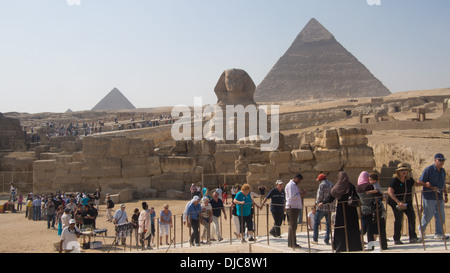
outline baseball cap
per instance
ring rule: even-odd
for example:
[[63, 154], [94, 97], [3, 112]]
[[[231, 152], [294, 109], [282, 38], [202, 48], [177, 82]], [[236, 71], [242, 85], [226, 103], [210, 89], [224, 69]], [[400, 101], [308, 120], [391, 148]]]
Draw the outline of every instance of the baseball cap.
[[327, 179], [326, 175], [324, 174], [319, 174], [318, 179], [317, 177], [316, 181], [320, 180], [324, 180]]
[[437, 159], [442, 160], [446, 160], [443, 154], [441, 153], [437, 153], [434, 158]]
[[281, 180], [277, 180], [275, 184], [278, 185], [279, 184], [283, 184], [283, 181]]
[[70, 219], [69, 222], [69, 224], [75, 224], [76, 222], [74, 219]]

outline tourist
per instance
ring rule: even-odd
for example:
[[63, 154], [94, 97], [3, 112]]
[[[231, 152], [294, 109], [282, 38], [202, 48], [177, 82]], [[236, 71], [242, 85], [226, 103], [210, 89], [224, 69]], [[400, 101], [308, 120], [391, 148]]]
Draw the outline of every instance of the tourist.
[[106, 195], [106, 201], [105, 199], [106, 205], [106, 211], [107, 209], [106, 215], [107, 221], [112, 222], [113, 218], [112, 214], [112, 210], [114, 207], [114, 203], [111, 198], [109, 194]]
[[69, 222], [72, 218], [71, 214], [71, 210], [66, 208], [65, 210], [64, 208], [64, 213], [61, 217], [60, 221], [61, 225], [61, 230], [65, 230], [63, 229], [69, 226]]
[[223, 184], [223, 195], [222, 193], [224, 203], [227, 204], [228, 204], [228, 199], [227, 201], [228, 195], [228, 189], [226, 184]]
[[73, 219], [76, 221], [76, 226], [80, 229], [82, 228], [83, 220], [82, 215], [83, 211], [83, 207], [82, 204], [78, 204], [77, 207], [76, 211], [75, 211]]
[[219, 220], [223, 212], [224, 219], [227, 220], [227, 218], [223, 202], [219, 197], [219, 194], [220, 193], [216, 192], [213, 194], [213, 198], [209, 202], [212, 208], [212, 220], [214, 231], [211, 236], [211, 240], [215, 240], [215, 235], [216, 235], [218, 239], [216, 240], [221, 241], [224, 239], [222, 238], [220, 229]]
[[354, 185], [350, 182], [346, 172], [340, 172], [338, 175], [338, 179], [335, 185], [332, 189], [329, 196], [322, 204], [330, 203], [337, 199], [334, 233], [333, 248], [336, 252], [353, 251], [362, 251], [362, 246], [360, 232], [359, 228], [357, 208], [349, 205], [349, 197], [357, 195]]
[[71, 213], [73, 219], [74, 215], [74, 214], [77, 209], [77, 205], [74, 203], [74, 199], [72, 198], [70, 198], [68, 203], [66, 204], [65, 208], [70, 210], [70, 215]]
[[286, 186], [285, 190], [286, 200], [286, 211], [288, 218], [289, 222], [288, 243], [288, 247], [297, 248], [301, 247], [297, 243], [296, 237], [297, 223], [302, 206], [302, 199], [301, 192], [298, 186], [303, 180], [303, 176], [301, 174], [297, 174], [294, 178], [292, 178]]
[[151, 226], [151, 230], [152, 246], [156, 245], [154, 244], [155, 234], [155, 223], [154, 218], [156, 217], [156, 213], [154, 207], [152, 207], [150, 208], [150, 212], [151, 220], [150, 218]]
[[100, 201], [101, 195], [101, 191], [100, 189], [96, 189], [95, 194], [94, 192], [93, 197], [96, 209], [98, 210], [99, 208]]
[[316, 209], [317, 211], [316, 206], [312, 206], [314, 207], [311, 207], [311, 211], [308, 213], [307, 218], [307, 224], [308, 230], [312, 230], [311, 231], [314, 229], [315, 221]]
[[[239, 218], [240, 230], [241, 238], [241, 242], [246, 242], [244, 236], [245, 228], [247, 228], [248, 236], [248, 241], [255, 241], [253, 234], [254, 228], [252, 216], [252, 210], [253, 200], [251, 196], [251, 188], [249, 184], [243, 184], [241, 189], [236, 195], [233, 201], [236, 205], [236, 211]], [[258, 208], [260, 206], [256, 205]]]
[[26, 218], [27, 216], [28, 220], [32, 220], [34, 217], [34, 210], [33, 201], [34, 201], [32, 196], [31, 195], [27, 198], [26, 207]]
[[260, 206], [260, 209], [263, 209], [265, 204], [268, 199], [271, 199], [270, 211], [274, 220], [274, 224], [269, 233], [273, 236], [277, 238], [281, 237], [281, 227], [284, 215], [285, 204], [286, 200], [285, 191], [283, 188], [283, 180], [277, 180], [275, 184], [275, 188], [272, 189], [263, 200]]
[[[138, 222], [138, 232], [140, 236], [140, 241], [142, 246], [142, 250], [147, 249], [152, 249], [151, 244], [151, 214], [149, 208], [148, 210], [148, 205], [146, 202], [142, 202], [142, 206], [143, 210], [139, 213]], [[145, 246], [145, 241], [147, 241], [147, 246]]]
[[234, 222], [235, 229], [234, 233], [237, 239], [241, 238], [240, 237], [240, 232], [239, 234], [240, 229], [240, 225], [239, 222], [240, 222], [239, 218], [237, 214], [236, 204], [232, 202], [230, 205], [232, 218], [233, 224]]
[[64, 250], [65, 253], [69, 253], [73, 251], [75, 252], [79, 250], [79, 247], [78, 238], [80, 238], [80, 230], [75, 226], [76, 222], [75, 220], [71, 219], [69, 222], [69, 226], [64, 229], [63, 230], [61, 234], [61, 239], [59, 248], [59, 252], [60, 254]]
[[198, 196], [194, 196], [194, 197], [191, 201], [191, 203], [188, 208], [186, 212], [187, 217], [186, 218], [186, 224], [188, 228], [190, 227], [192, 228], [192, 232], [190, 238], [190, 244], [200, 246], [199, 219], [201, 211], [200, 199], [195, 197], [197, 197]]
[[[374, 187], [369, 180], [369, 172], [363, 171], [359, 176], [358, 181], [358, 185], [356, 189], [361, 202], [361, 214], [367, 228], [367, 237], [368, 243], [376, 241], [376, 235], [380, 236], [381, 245], [381, 249], [385, 250], [387, 248], [386, 225], [382, 210], [382, 194], [377, 190]], [[379, 225], [380, 231], [378, 228]]]
[[91, 213], [89, 205], [84, 205], [83, 208], [83, 210], [81, 214], [82, 222], [82, 229], [86, 229], [93, 230], [94, 216], [95, 215], [91, 215]]
[[183, 213], [183, 224], [186, 225], [187, 221], [187, 210], [194, 200], [200, 201], [200, 197], [198, 195], [194, 195], [190, 201], [186, 204], [185, 209]]
[[319, 205], [318, 204], [322, 203], [328, 198], [333, 187], [333, 183], [328, 180], [326, 174], [319, 174], [316, 180], [319, 184], [317, 192], [316, 197], [315, 203], [317, 207], [314, 220], [313, 233], [313, 243], [318, 243], [319, 230], [319, 226], [321, 221], [323, 217], [325, 217], [326, 231], [324, 239], [324, 243], [328, 245], [329, 243], [331, 229], [331, 225], [330, 216], [333, 211], [334, 213], [335, 205], [334, 203]]
[[443, 154], [437, 153], [434, 158], [434, 163], [424, 169], [423, 173], [419, 179], [418, 184], [423, 186], [423, 203], [424, 207], [423, 214], [420, 225], [422, 226], [419, 230], [424, 231], [434, 215], [435, 221], [435, 239], [448, 239], [448, 236], [444, 236], [443, 222], [445, 223], [444, 203], [448, 203], [448, 196], [445, 181], [446, 183], [446, 172], [443, 166], [446, 160]]
[[[120, 225], [124, 224], [128, 222], [127, 214], [125, 210], [126, 207], [125, 204], [121, 204], [120, 209], [116, 210], [115, 214], [113, 216], [113, 223], [115, 224], [116, 228]], [[117, 245], [120, 239], [122, 244], [123, 245], [127, 244], [125, 242], [127, 233], [126, 232], [122, 230], [123, 231], [116, 232], [116, 243]]]
[[63, 205], [59, 205], [57, 210], [56, 217], [56, 221], [58, 224], [58, 236], [60, 236], [62, 231], [62, 226], [61, 219], [64, 214], [64, 207]]
[[39, 196], [35, 197], [32, 203], [33, 205], [33, 220], [35, 220], [36, 221], [41, 219], [41, 204], [42, 204], [41, 200]]
[[138, 208], [135, 208], [133, 212], [133, 214], [131, 218], [131, 222], [133, 227], [133, 230], [135, 234], [136, 246], [138, 246], [139, 238], [139, 234], [138, 230], [139, 226], [139, 218], [140, 212]]
[[87, 206], [89, 206], [89, 215], [91, 215], [93, 217], [92, 222], [93, 227], [95, 230], [96, 226], [96, 221], [98, 214], [98, 210], [95, 208], [94, 203], [91, 203]]
[[17, 204], [18, 202], [17, 209], [19, 211], [21, 211], [22, 210], [23, 200], [24, 199], [21, 193], [20, 193], [17, 199]]
[[394, 216], [394, 244], [398, 245], [403, 244], [401, 240], [401, 232], [403, 220], [403, 213], [408, 217], [408, 223], [409, 239], [410, 243], [417, 243], [422, 241], [417, 236], [415, 229], [415, 214], [413, 206], [412, 195], [413, 187], [417, 185], [413, 178], [409, 174], [411, 171], [410, 165], [405, 163], [399, 163], [388, 188], [388, 203], [392, 208]]
[[52, 199], [50, 198], [47, 199], [49, 200], [45, 203], [45, 207], [47, 218], [47, 227], [49, 230], [50, 226], [50, 221], [51, 223], [51, 227], [54, 228], [55, 222], [56, 212], [56, 208], [54, 203]]
[[207, 197], [203, 197], [201, 201], [201, 206], [200, 223], [203, 227], [203, 231], [201, 234], [201, 243], [204, 244], [209, 244], [210, 242], [210, 224], [212, 221], [212, 207], [210, 203], [209, 202], [209, 198]]
[[169, 205], [165, 203], [163, 211], [161, 209], [160, 215], [160, 219], [159, 223], [160, 227], [160, 241], [162, 245], [162, 241], [164, 235], [166, 239], [166, 244], [169, 245], [169, 240], [170, 230], [172, 227], [172, 214], [170, 210], [169, 209]]

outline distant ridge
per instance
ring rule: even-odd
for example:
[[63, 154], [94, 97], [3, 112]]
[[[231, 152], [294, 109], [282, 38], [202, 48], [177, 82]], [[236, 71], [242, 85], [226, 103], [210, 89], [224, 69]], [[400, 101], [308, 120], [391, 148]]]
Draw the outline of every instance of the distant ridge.
[[136, 109], [134, 105], [116, 88], [113, 88], [103, 99], [94, 106], [91, 110], [113, 110], [132, 109]]
[[332, 99], [337, 99], [353, 97], [376, 97], [389, 95], [390, 91], [359, 61], [339, 43], [331, 33], [313, 17], [306, 25], [285, 53], [276, 63], [256, 89], [254, 97], [256, 102], [269, 102], [299, 100], [319, 99], [323, 98]]

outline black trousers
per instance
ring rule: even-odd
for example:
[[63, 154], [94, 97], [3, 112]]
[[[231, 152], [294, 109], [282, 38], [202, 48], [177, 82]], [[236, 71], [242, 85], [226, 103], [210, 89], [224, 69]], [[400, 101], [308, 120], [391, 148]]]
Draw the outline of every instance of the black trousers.
[[200, 242], [200, 230], [199, 232], [200, 227], [199, 220], [197, 219], [190, 219], [190, 220], [192, 231], [190, 239], [191, 244], [195, 243], [194, 242], [194, 240], [196, 244], [199, 244]]
[[417, 236], [415, 228], [415, 214], [412, 203], [407, 203], [407, 209], [402, 211], [397, 209], [395, 203], [391, 204], [389, 204], [391, 207], [393, 211], [394, 217], [394, 235], [393, 237], [394, 241], [399, 241], [401, 237], [401, 232], [404, 214], [408, 217], [408, 221], [409, 239], [413, 239], [417, 238]]
[[284, 216], [284, 209], [271, 209], [272, 216], [274, 220], [274, 225], [270, 231], [270, 235], [271, 234], [274, 236], [280, 236], [281, 234], [281, 227]]

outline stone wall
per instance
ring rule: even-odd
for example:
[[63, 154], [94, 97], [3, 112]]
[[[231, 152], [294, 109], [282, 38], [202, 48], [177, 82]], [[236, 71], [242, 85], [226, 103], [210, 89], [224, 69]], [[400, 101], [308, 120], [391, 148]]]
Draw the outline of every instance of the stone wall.
[[366, 130], [353, 128], [348, 129], [338, 128], [311, 132], [295, 150], [286, 144], [276, 151], [261, 151], [257, 143], [251, 144], [222, 144], [207, 140], [195, 141], [176, 141], [172, 146], [156, 147], [152, 140], [122, 137], [86, 137], [79, 141], [61, 142], [61, 152], [55, 153], [40, 150], [36, 152], [40, 157], [33, 163], [34, 175], [34, 192], [77, 191], [84, 189], [91, 193], [100, 186], [103, 192], [116, 193], [127, 191], [129, 196], [142, 197], [157, 196], [164, 196], [176, 198], [189, 198], [189, 188], [191, 184], [201, 185], [203, 176], [203, 183], [212, 189], [225, 182], [229, 185], [236, 183], [249, 183], [255, 192], [260, 184], [272, 189], [276, 180], [282, 179], [286, 182], [297, 173], [303, 174], [305, 179], [301, 187], [313, 192], [316, 188], [315, 179], [319, 173], [325, 173], [335, 182], [339, 170], [346, 170], [354, 182], [362, 170], [371, 171], [375, 165], [372, 149], [367, 146]]

